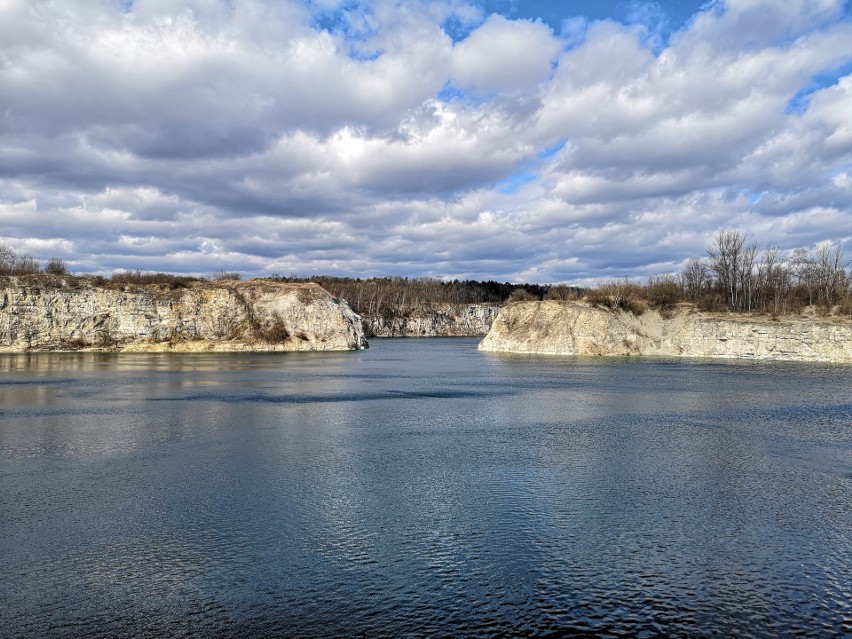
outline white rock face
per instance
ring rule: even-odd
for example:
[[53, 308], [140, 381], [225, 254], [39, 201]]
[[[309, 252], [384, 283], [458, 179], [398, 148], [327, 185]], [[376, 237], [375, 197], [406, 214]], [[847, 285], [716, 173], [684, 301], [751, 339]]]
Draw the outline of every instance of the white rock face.
[[394, 316], [390, 317], [372, 316], [363, 318], [365, 329], [368, 335], [378, 337], [437, 337], [484, 336], [489, 330], [500, 309], [498, 305], [474, 304], [437, 304], [425, 308], [406, 316]]
[[197, 283], [186, 289], [171, 290], [153, 285], [118, 288], [86, 285], [26, 284], [12, 279], [0, 289], [0, 351], [11, 351], [96, 349], [101, 350], [154, 351], [242, 351], [246, 350], [327, 351], [363, 349], [367, 346], [360, 320], [345, 301], [337, 300], [316, 284], [287, 284], [265, 281]]
[[544, 301], [511, 304], [503, 308], [479, 347], [481, 351], [495, 352], [564, 355], [643, 355], [835, 362], [852, 362], [852, 323], [846, 320], [791, 317], [775, 321], [767, 318], [710, 316], [682, 310], [669, 319], [654, 311], [648, 311], [638, 317], [626, 312], [594, 308], [579, 302]]

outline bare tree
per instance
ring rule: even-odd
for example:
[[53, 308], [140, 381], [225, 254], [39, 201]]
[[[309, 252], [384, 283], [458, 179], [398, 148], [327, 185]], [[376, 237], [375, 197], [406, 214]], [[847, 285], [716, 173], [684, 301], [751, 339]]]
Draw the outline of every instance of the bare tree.
[[742, 253], [746, 238], [743, 234], [737, 231], [727, 231], [718, 233], [713, 244], [707, 249], [711, 270], [715, 273], [719, 287], [727, 299], [730, 309], [735, 311], [740, 309], [741, 289], [741, 280], [740, 273], [742, 266]]
[[758, 288], [760, 299], [760, 304], [764, 310], [770, 310], [775, 315], [779, 314], [784, 310], [785, 300], [792, 287], [792, 279], [789, 266], [785, 263], [784, 254], [778, 246], [766, 247], [763, 253], [757, 269]]
[[690, 259], [687, 262], [681, 275], [681, 284], [686, 294], [693, 302], [698, 300], [701, 296], [709, 287], [711, 282], [710, 269], [707, 261], [702, 259]]
[[8, 275], [12, 273], [17, 255], [13, 249], [6, 245], [0, 244], [0, 275]]
[[25, 254], [18, 254], [12, 249], [5, 245], [0, 245], [0, 274], [7, 275], [22, 275], [35, 274], [40, 272], [40, 265], [31, 255]]
[[741, 306], [740, 310], [752, 311], [752, 306], [755, 293], [755, 282], [754, 271], [757, 253], [757, 246], [755, 242], [743, 247], [741, 251], [740, 262], [738, 276], [740, 287], [742, 293], [740, 302]]
[[834, 305], [843, 295], [846, 288], [846, 272], [849, 262], [844, 262], [842, 248], [838, 245], [834, 245], [828, 242], [824, 242], [818, 245], [815, 257], [812, 261], [814, 283], [819, 301], [827, 305]]
[[789, 262], [792, 271], [792, 275], [797, 285], [805, 290], [808, 296], [808, 306], [812, 305], [814, 301], [815, 285], [815, 276], [816, 270], [814, 260], [804, 248], [798, 248], [791, 253]]

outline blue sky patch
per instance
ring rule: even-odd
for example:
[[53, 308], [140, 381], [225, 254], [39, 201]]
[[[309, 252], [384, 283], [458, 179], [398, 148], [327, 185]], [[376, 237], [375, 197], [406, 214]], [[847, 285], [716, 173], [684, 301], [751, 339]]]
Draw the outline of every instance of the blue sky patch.
[[537, 179], [537, 175], [530, 171], [521, 171], [510, 176], [501, 181], [497, 184], [497, 188], [501, 194], [510, 194], [514, 193], [523, 186], [535, 181]]
[[756, 192], [749, 189], [740, 189], [739, 195], [745, 199], [752, 204], [756, 204], [763, 198], [766, 193], [765, 191]]
[[447, 86], [438, 93], [437, 98], [442, 101], [447, 102], [460, 100], [464, 99], [465, 95], [462, 91], [454, 87]]
[[442, 90], [437, 93], [436, 98], [443, 102], [460, 102], [472, 106], [479, 106], [485, 104], [489, 101], [489, 96], [477, 94], [474, 92], [466, 92], [447, 84]]
[[444, 21], [441, 26], [444, 31], [452, 40], [454, 44], [462, 41], [468, 37], [472, 31], [481, 25], [481, 22], [467, 23], [463, 21], [456, 15], [452, 15]]
[[579, 16], [594, 20], [612, 19], [627, 23], [641, 21], [640, 17], [644, 16], [647, 21], [652, 18], [657, 32], [666, 37], [683, 26], [706, 4], [706, 0], [664, 0], [660, 1], [618, 0], [483, 0], [477, 4], [483, 9], [485, 14], [498, 13], [512, 19], [540, 19], [551, 27], [557, 34], [561, 33], [565, 21]]
[[312, 11], [313, 17], [311, 27], [317, 30], [324, 30], [331, 34], [341, 36], [347, 45], [346, 51], [349, 58], [361, 62], [374, 60], [382, 56], [382, 51], [362, 46], [376, 35], [376, 30], [363, 18], [368, 17], [372, 14], [371, 9], [356, 0], [351, 0], [332, 10], [319, 8], [311, 1], [306, 2], [306, 6]]
[[824, 71], [812, 77], [811, 81], [808, 86], [802, 89], [789, 101], [785, 112], [789, 115], [802, 115], [807, 111], [810, 105], [811, 96], [815, 93], [826, 88], [837, 85], [840, 79], [848, 75], [852, 74], [852, 61], [850, 61], [834, 69]]
[[539, 160], [545, 160], [551, 158], [560, 152], [566, 146], [567, 142], [566, 140], [563, 140], [558, 143], [541, 151], [537, 156]]

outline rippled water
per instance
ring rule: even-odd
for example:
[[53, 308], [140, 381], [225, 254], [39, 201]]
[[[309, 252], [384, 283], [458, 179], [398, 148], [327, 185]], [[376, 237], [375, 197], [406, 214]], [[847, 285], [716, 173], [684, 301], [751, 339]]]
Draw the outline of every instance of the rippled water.
[[0, 637], [549, 636], [838, 636], [852, 634], [852, 368], [840, 366], [682, 361], [506, 358], [480, 354], [474, 340], [375, 340], [370, 351], [341, 354], [138, 355], [52, 354], [0, 357]]

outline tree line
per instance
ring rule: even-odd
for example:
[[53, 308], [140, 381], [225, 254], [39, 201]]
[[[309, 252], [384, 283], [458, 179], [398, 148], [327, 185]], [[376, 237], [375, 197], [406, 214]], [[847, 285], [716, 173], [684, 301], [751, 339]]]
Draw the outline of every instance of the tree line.
[[812, 252], [801, 248], [785, 252], [775, 245], [759, 250], [757, 244], [740, 231], [725, 231], [717, 234], [703, 257], [688, 260], [680, 273], [652, 276], [646, 285], [632, 283], [627, 279], [602, 285], [588, 292], [586, 297], [593, 303], [636, 311], [643, 303], [655, 308], [669, 309], [679, 302], [692, 302], [701, 310], [772, 314], [777, 315], [801, 312], [805, 307], [815, 306], [827, 312], [836, 307], [843, 314], [852, 314], [852, 275], [848, 271], [851, 261], [844, 258], [840, 243], [822, 242]]
[[459, 280], [447, 281], [431, 278], [384, 277], [367, 279], [326, 276], [303, 278], [272, 276], [275, 280], [295, 282], [315, 281], [333, 295], [345, 299], [358, 314], [373, 316], [405, 315], [433, 304], [503, 303], [516, 301], [585, 299], [593, 304], [639, 312], [649, 307], [669, 311], [680, 303], [692, 303], [702, 311], [760, 313], [779, 315], [801, 312], [805, 307], [816, 306], [826, 312], [836, 307], [841, 314], [852, 314], [852, 275], [848, 271], [851, 261], [845, 259], [840, 243], [822, 242], [812, 252], [801, 248], [786, 252], [775, 246], [758, 249], [757, 243], [740, 231], [722, 231], [715, 236], [704, 257], [689, 259], [680, 273], [661, 274], [650, 277], [645, 284], [626, 278], [590, 288], [565, 285], [514, 284], [491, 281]]
[[684, 288], [691, 299], [700, 301], [708, 291], [713, 292], [724, 300], [724, 304], [729, 310], [737, 312], [769, 312], [777, 314], [811, 305], [830, 307], [838, 304], [849, 295], [851, 279], [847, 271], [851, 261], [845, 260], [840, 244], [828, 242], [820, 243], [812, 253], [800, 248], [786, 253], [774, 245], [759, 251], [755, 241], [749, 242], [744, 234], [736, 231], [718, 233], [708, 250], [706, 260], [689, 260], [683, 274]]
[[[812, 252], [801, 248], [786, 252], [775, 246], [758, 249], [757, 243], [738, 230], [717, 233], [704, 256], [687, 260], [681, 272], [651, 276], [645, 284], [625, 278], [589, 288], [575, 286], [467, 280], [448, 281], [426, 277], [386, 277], [358, 278], [318, 275], [303, 278], [272, 275], [267, 279], [282, 282], [317, 282], [334, 296], [346, 300], [358, 314], [370, 316], [401, 316], [438, 304], [502, 304], [508, 302], [549, 299], [562, 300], [585, 299], [593, 304], [639, 312], [649, 307], [669, 311], [678, 303], [692, 303], [701, 310], [774, 314], [798, 313], [808, 305], [852, 315], [852, 273], [848, 272], [852, 260], [847, 260], [839, 243], [822, 242]], [[0, 244], [0, 275], [70, 275], [63, 259], [52, 258], [43, 266], [29, 255], [17, 253], [7, 246]], [[205, 278], [135, 270], [118, 272], [109, 277], [85, 276], [95, 284], [119, 286], [156, 284], [173, 289], [186, 287]], [[219, 271], [211, 279], [240, 280], [240, 273]]]
[[65, 261], [60, 258], [52, 257], [43, 265], [29, 254], [19, 254], [5, 244], [0, 244], [0, 276], [34, 276], [45, 275], [62, 276], [61, 281], [44, 278], [43, 283], [51, 285], [69, 285], [78, 286], [86, 283], [98, 286], [138, 286], [157, 285], [172, 289], [188, 288], [194, 283], [208, 279], [219, 280], [240, 280], [240, 273], [219, 271], [211, 278], [160, 272], [151, 272], [140, 269], [117, 271], [109, 276], [82, 274], [71, 274]]
[[303, 278], [272, 275], [271, 280], [294, 283], [315, 282], [319, 284], [333, 295], [346, 300], [356, 313], [368, 316], [401, 316], [438, 304], [502, 304], [507, 301], [540, 300], [549, 296], [552, 291], [573, 290], [574, 300], [580, 296], [582, 290], [575, 287], [503, 283], [492, 281], [458, 280], [446, 281], [435, 278], [421, 277], [392, 277], [354, 278], [319, 275]]
[[54, 257], [49, 259], [46, 264], [42, 267], [41, 263], [28, 254], [19, 254], [9, 247], [5, 245], [0, 244], [0, 275], [31, 275], [43, 273], [57, 275], [64, 275], [68, 273], [67, 267], [64, 261], [59, 258]]
[[[357, 278], [321, 275], [306, 277], [285, 277], [274, 274], [266, 278], [273, 281], [294, 283], [317, 282], [336, 297], [345, 299], [356, 312], [362, 315], [390, 317], [409, 314], [414, 311], [438, 304], [501, 304], [507, 301], [538, 300], [552, 296], [561, 299], [578, 299], [582, 290], [575, 287], [503, 283], [495, 281], [454, 280], [448, 281], [425, 277], [387, 277]], [[209, 278], [158, 272], [151, 272], [140, 269], [118, 271], [107, 277], [99, 275], [71, 275], [64, 261], [53, 257], [43, 266], [29, 255], [19, 255], [8, 246], [0, 245], [0, 276], [62, 275], [65, 285], [78, 286], [83, 284], [112, 287], [143, 286], [159, 286], [174, 290], [188, 287], [205, 280], [241, 280], [241, 273], [221, 270]]]

